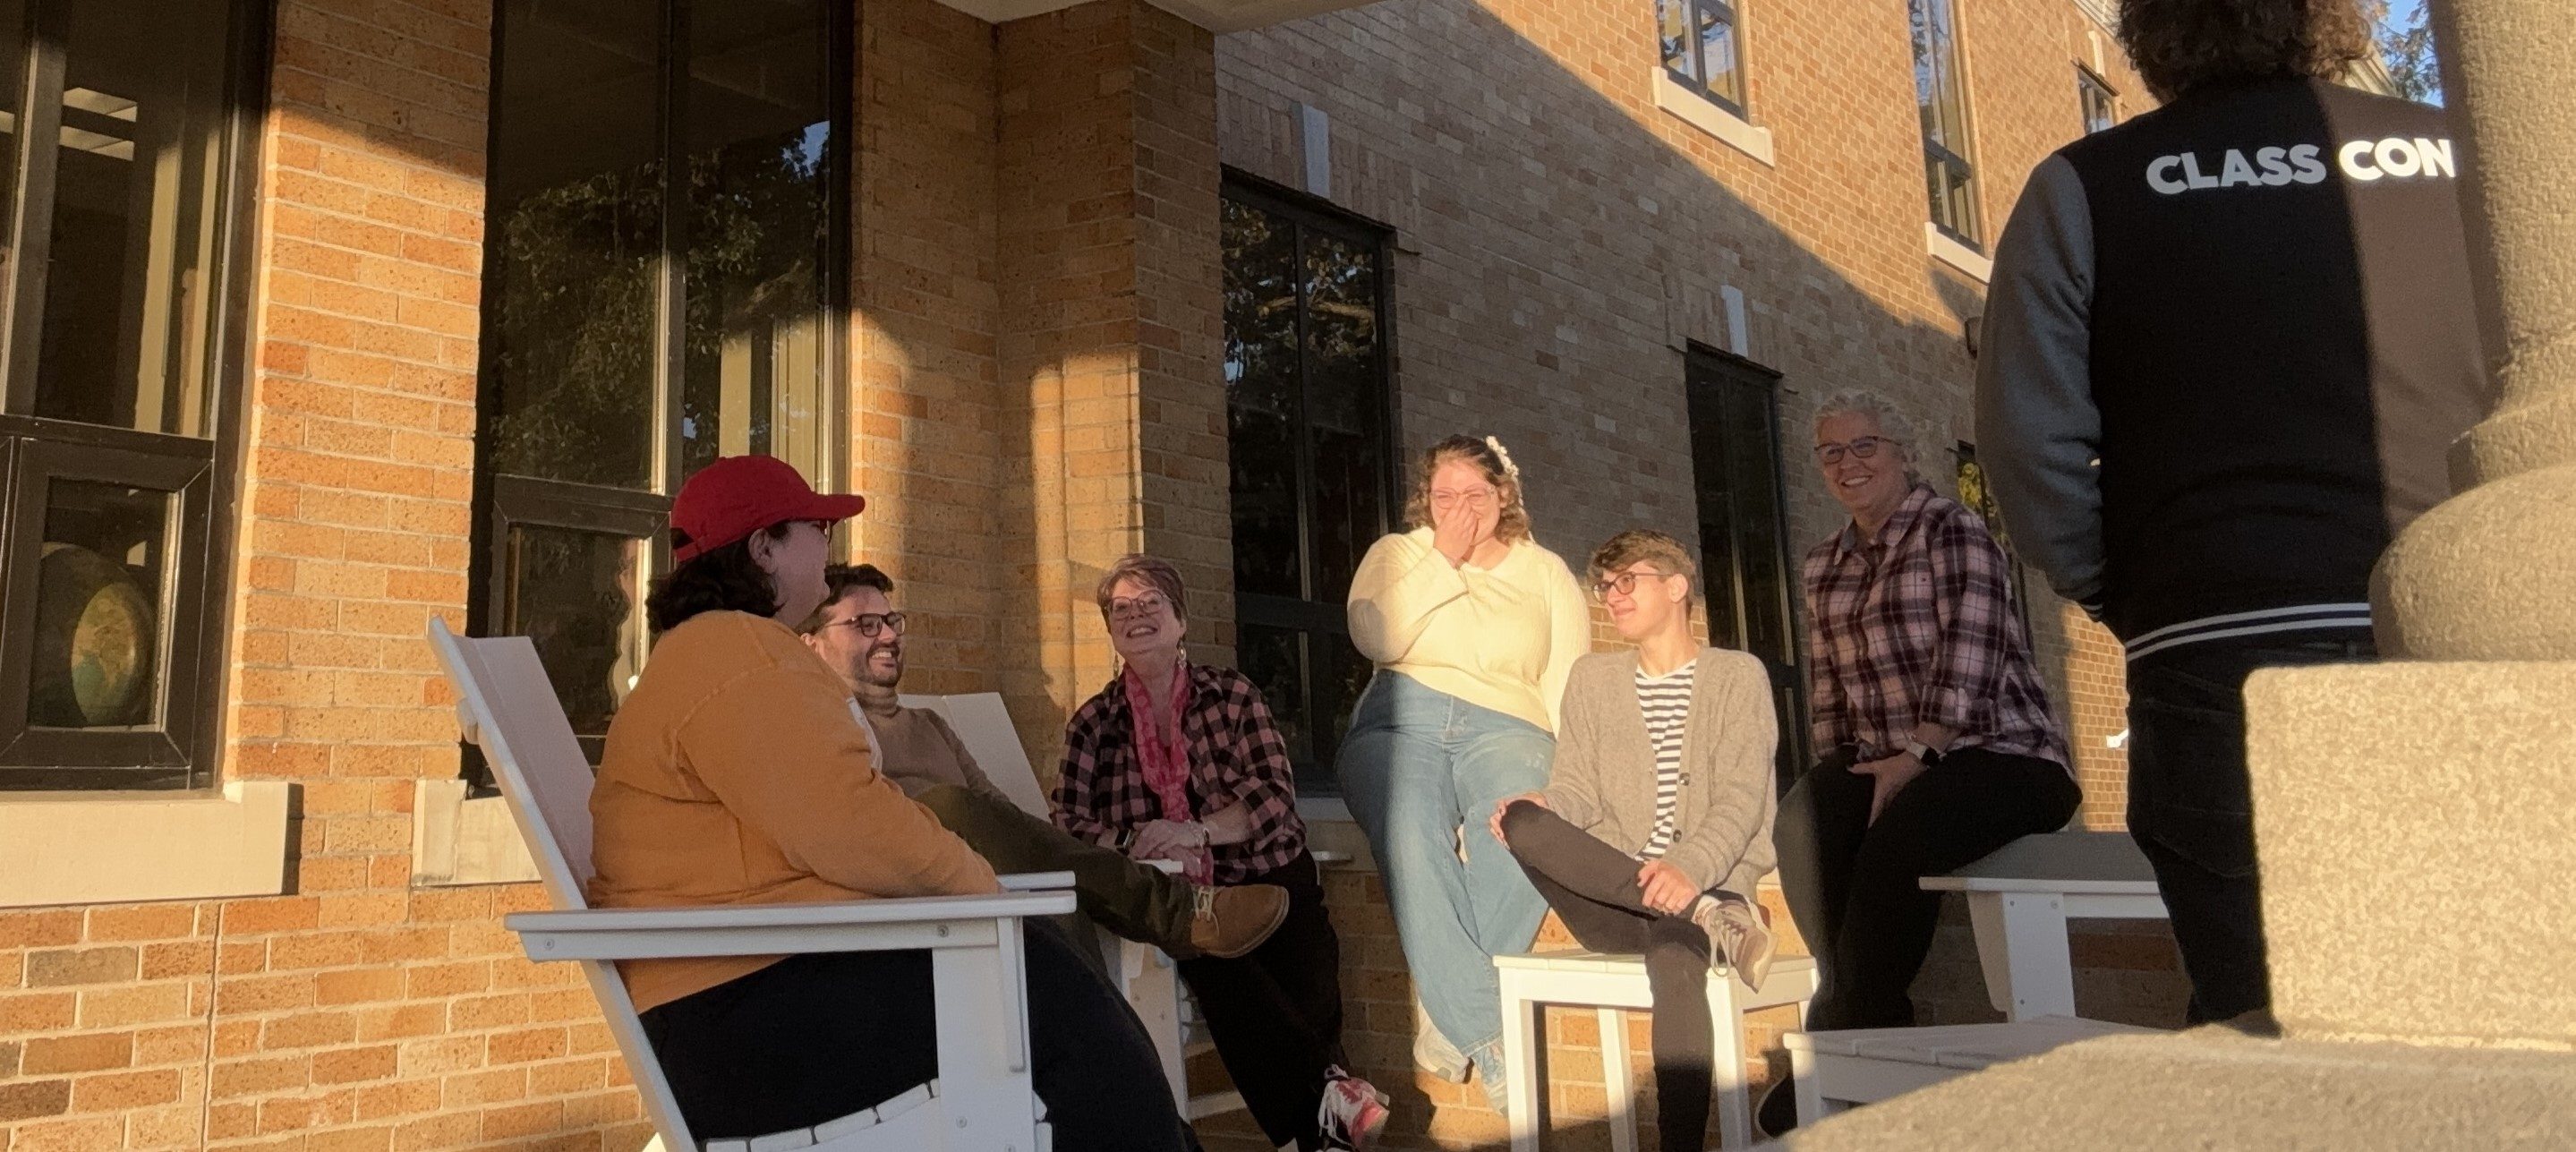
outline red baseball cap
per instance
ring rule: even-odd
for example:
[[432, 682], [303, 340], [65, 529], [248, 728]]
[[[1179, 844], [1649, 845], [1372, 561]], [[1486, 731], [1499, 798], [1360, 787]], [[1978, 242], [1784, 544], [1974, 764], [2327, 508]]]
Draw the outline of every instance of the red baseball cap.
[[675, 499], [670, 514], [675, 566], [779, 524], [797, 521], [837, 522], [859, 515], [866, 503], [860, 495], [818, 495], [793, 466], [770, 455], [721, 457], [687, 478]]

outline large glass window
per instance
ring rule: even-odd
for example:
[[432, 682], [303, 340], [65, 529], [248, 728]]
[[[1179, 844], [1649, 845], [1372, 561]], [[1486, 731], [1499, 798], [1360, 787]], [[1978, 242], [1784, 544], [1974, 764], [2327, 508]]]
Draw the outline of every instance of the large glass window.
[[1925, 166], [1931, 221], [1946, 235], [1973, 248], [1981, 244], [1981, 225], [1972, 161], [1973, 149], [1965, 79], [1962, 69], [1954, 0], [1908, 0], [1915, 76], [1925, 155]]
[[1730, 0], [1657, 0], [1658, 34], [1663, 65], [1674, 78], [1739, 116], [1744, 113], [1746, 102], [1737, 4]]
[[1359, 560], [1390, 522], [1394, 476], [1385, 230], [1298, 197], [1230, 178], [1222, 205], [1226, 357], [1239, 667], [1258, 684], [1276, 714], [1306, 795], [1339, 794], [1332, 764], [1353, 705], [1372, 669], [1349, 641], [1344, 602]]
[[775, 454], [826, 487], [842, 476], [838, 418], [841, 209], [846, 183], [847, 5], [814, 0], [503, 0], [498, 12], [484, 330], [477, 630], [532, 636], [578, 733], [593, 752], [643, 660], [642, 593], [669, 553], [662, 526], [679, 480], [720, 455]]
[[258, 123], [243, 30], [262, 7], [222, 0], [0, 0], [0, 260], [0, 382], [0, 726], [0, 789], [186, 787], [206, 783], [212, 742], [211, 607], [221, 602], [214, 490], [236, 450], [238, 296], [230, 276], [249, 150], [239, 126]]
[[1712, 644], [1749, 652], [1762, 660], [1771, 677], [1780, 731], [1778, 766], [1780, 786], [1785, 789], [1808, 762], [1800, 633], [1791, 591], [1798, 574], [1788, 554], [1778, 418], [1778, 374], [1739, 357], [1694, 348], [1685, 366], [1704, 592]]

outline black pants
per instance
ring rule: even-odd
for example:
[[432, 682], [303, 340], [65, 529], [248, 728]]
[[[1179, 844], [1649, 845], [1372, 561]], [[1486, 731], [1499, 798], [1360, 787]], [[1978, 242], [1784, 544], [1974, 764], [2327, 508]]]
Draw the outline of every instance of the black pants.
[[[1669, 916], [1647, 908], [1637, 879], [1641, 861], [1597, 839], [1544, 807], [1521, 801], [1510, 806], [1503, 821], [1507, 845], [1539, 891], [1580, 944], [1599, 953], [1642, 953], [1651, 991], [1653, 1049], [1660, 1141], [1665, 1152], [1699, 1152], [1706, 1147], [1714, 1053], [1714, 1035], [1706, 987], [1712, 948], [1706, 932], [1686, 916]], [[1707, 895], [1742, 902], [1746, 897], [1712, 888]], [[1605, 1051], [1604, 1059], [1625, 1058]]]
[[2058, 830], [2075, 812], [2081, 795], [2065, 768], [2051, 761], [1969, 748], [1956, 749], [1893, 796], [1874, 825], [1868, 821], [1875, 778], [1849, 771], [1853, 751], [1844, 747], [1813, 766], [1782, 800], [1774, 834], [1784, 898], [1818, 963], [1822, 986], [1807, 1015], [1809, 1030], [1904, 1027], [1915, 1023], [1909, 988], [1928, 952], [1938, 918], [1940, 894], [1922, 891], [1919, 879], [1963, 867], [2021, 836]]
[[1191, 951], [1190, 935], [1194, 917], [1194, 889], [1188, 882], [1107, 848], [1080, 841], [1043, 819], [1029, 814], [1007, 800], [965, 788], [945, 785], [928, 788], [916, 797], [946, 827], [1003, 874], [1067, 870], [1074, 874], [1079, 913], [1121, 938], [1151, 944], [1179, 956]]
[[[641, 1021], [687, 1122], [699, 1140], [748, 1137], [818, 1124], [879, 1103], [937, 1076], [931, 957], [925, 950], [801, 955], [643, 1013]], [[1172, 1152], [1198, 1148], [1197, 1140], [1178, 1115], [1151, 1041], [1130, 1009], [1051, 925], [1024, 923], [1034, 1084], [1061, 1152], [1144, 1149]]]
[[1205, 957], [1181, 961], [1177, 970], [1192, 990], [1226, 1071], [1270, 1143], [1311, 1150], [1322, 1146], [1317, 1117], [1328, 1066], [1348, 1066], [1341, 1039], [1343, 1017], [1338, 940], [1327, 915], [1316, 863], [1303, 852], [1286, 866], [1244, 882], [1281, 885], [1290, 895], [1285, 920], [1261, 946], [1234, 960]]
[[2288, 642], [2266, 637], [2206, 641], [2157, 651], [2129, 664], [2128, 829], [2154, 868], [2192, 991], [2188, 1017], [2192, 1024], [2219, 1021], [2268, 1007], [2270, 998], [2251, 816], [2242, 685], [2255, 668], [2336, 663], [2370, 659], [2376, 651], [2364, 633], [2352, 639]]

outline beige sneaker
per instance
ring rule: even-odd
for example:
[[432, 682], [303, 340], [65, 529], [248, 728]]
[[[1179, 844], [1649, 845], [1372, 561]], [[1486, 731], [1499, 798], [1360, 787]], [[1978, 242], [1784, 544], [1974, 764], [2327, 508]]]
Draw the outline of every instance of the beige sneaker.
[[1757, 992], [1766, 977], [1775, 952], [1775, 944], [1768, 927], [1768, 913], [1758, 906], [1741, 900], [1710, 898], [1693, 911], [1692, 918], [1710, 936], [1712, 963], [1721, 962], [1751, 989]]
[[1256, 884], [1227, 887], [1198, 887], [1194, 889], [1195, 912], [1190, 929], [1190, 943], [1199, 955], [1217, 958], [1238, 958], [1264, 943], [1284, 920], [1290, 900], [1285, 889], [1281, 886]]

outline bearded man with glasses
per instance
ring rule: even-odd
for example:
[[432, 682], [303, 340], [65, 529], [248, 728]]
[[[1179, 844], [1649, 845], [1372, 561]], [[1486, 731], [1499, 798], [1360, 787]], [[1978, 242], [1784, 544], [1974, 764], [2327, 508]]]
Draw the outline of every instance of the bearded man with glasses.
[[1267, 940], [1286, 916], [1289, 894], [1278, 885], [1201, 886], [1065, 833], [1044, 818], [1024, 812], [986, 776], [947, 722], [936, 713], [899, 704], [906, 616], [891, 607], [892, 579], [873, 565], [830, 565], [825, 574], [829, 598], [800, 629], [805, 641], [850, 686], [856, 709], [878, 746], [880, 771], [1001, 873], [1069, 871], [1076, 876], [1077, 910], [1113, 934], [1159, 948], [1179, 959], [1242, 956]]

